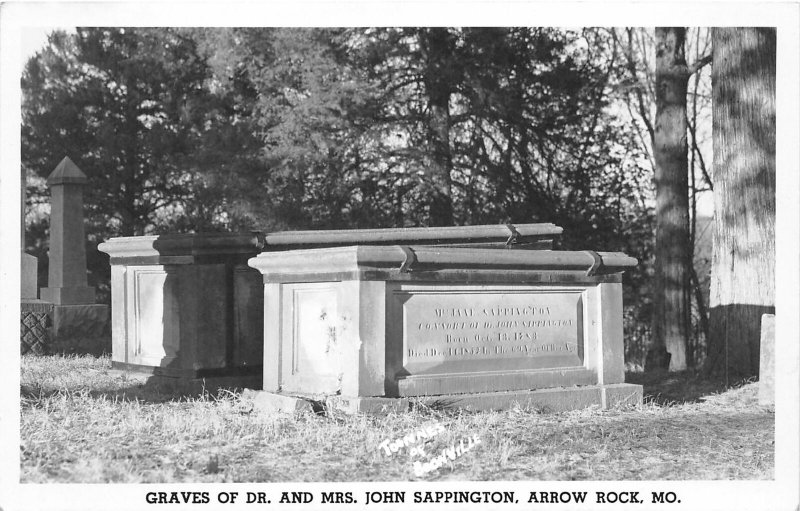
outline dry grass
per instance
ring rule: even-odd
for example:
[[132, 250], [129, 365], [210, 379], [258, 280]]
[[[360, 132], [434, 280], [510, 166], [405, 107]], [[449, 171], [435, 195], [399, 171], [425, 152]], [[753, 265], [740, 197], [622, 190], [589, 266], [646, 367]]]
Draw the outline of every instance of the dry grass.
[[[558, 414], [545, 414], [519, 409], [500, 412], [443, 412], [419, 407], [411, 413], [381, 417], [303, 414], [294, 417], [253, 414], [236, 392], [186, 398], [161, 393], [111, 374], [108, 358], [23, 357], [21, 383], [21, 479], [25, 482], [217, 482], [324, 481], [386, 481], [415, 479], [406, 450], [388, 458], [378, 446], [383, 440], [399, 438], [423, 425], [439, 422], [447, 430], [424, 447], [428, 455], [475, 434], [482, 442], [463, 456], [422, 478], [428, 480], [613, 480], [772, 479], [774, 462], [774, 413], [756, 405], [756, 385], [749, 384], [717, 394], [693, 395], [690, 389], [710, 389], [706, 383], [681, 380], [689, 402], [665, 404], [664, 400], [650, 399], [640, 408], [594, 409]], [[665, 382], [653, 382], [645, 389], [660, 396]]]

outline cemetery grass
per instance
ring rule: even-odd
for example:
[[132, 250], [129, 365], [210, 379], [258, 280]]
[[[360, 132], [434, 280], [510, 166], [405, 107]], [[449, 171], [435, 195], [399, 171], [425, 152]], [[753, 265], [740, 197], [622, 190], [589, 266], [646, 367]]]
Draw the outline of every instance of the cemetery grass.
[[[138, 384], [110, 372], [109, 358], [45, 356], [23, 356], [21, 371], [21, 481], [30, 483], [356, 481], [434, 480], [630, 480], [769, 479], [774, 477], [774, 410], [757, 406], [757, 384], [746, 382], [725, 391], [719, 383], [699, 381], [689, 374], [655, 378], [638, 375], [638, 383], [645, 383], [645, 404], [639, 408], [590, 409], [564, 413], [545, 413], [541, 410], [514, 409], [501, 412], [444, 411], [419, 406], [408, 413], [380, 417], [348, 416], [338, 413], [304, 413], [293, 417], [258, 414], [235, 390], [184, 398]], [[424, 476], [415, 477], [407, 448], [388, 457], [378, 445], [438, 422], [445, 430], [424, 445], [427, 459], [466, 438], [477, 435], [481, 442], [457, 459]]]

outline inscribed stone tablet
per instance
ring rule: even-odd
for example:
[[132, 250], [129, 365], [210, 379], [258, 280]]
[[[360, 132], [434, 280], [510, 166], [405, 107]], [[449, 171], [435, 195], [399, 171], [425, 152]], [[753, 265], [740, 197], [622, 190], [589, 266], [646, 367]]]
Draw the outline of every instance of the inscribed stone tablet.
[[493, 371], [552, 369], [583, 366], [582, 289], [536, 290], [530, 288], [515, 290], [439, 290], [432, 288], [428, 290], [396, 291], [393, 296], [402, 309], [403, 343], [403, 369], [411, 375]]

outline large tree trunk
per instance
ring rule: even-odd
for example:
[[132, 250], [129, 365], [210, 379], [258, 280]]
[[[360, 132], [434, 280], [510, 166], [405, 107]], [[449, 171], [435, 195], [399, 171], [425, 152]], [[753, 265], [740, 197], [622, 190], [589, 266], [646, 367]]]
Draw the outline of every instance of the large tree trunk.
[[775, 210], [775, 110], [776, 32], [771, 28], [715, 28], [713, 32], [713, 58], [712, 81], [713, 93], [714, 197], [715, 219], [714, 223], [708, 352], [705, 369], [707, 373], [721, 373], [735, 377], [746, 377], [759, 374], [760, 315], [774, 312]]
[[452, 184], [451, 172], [452, 168], [452, 158], [450, 144], [450, 114], [449, 103], [458, 72], [454, 63], [453, 52], [454, 48], [453, 39], [446, 28], [432, 28], [423, 31], [421, 35], [421, 46], [426, 58], [426, 66], [424, 79], [429, 105], [429, 119], [428, 134], [431, 156], [429, 176], [433, 190], [430, 203], [430, 220], [432, 225], [445, 226], [454, 224], [451, 188]]
[[653, 145], [655, 161], [656, 225], [654, 303], [651, 346], [646, 360], [647, 369], [659, 369], [686, 370], [686, 350], [690, 329], [690, 272], [691, 258], [689, 224], [686, 99], [689, 73], [684, 54], [685, 28], [656, 28], [656, 113]]

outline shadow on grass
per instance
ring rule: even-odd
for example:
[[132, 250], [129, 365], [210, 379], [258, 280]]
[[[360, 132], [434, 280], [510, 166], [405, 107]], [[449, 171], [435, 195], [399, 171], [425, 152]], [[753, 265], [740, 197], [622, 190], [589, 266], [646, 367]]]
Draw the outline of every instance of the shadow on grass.
[[[202, 381], [183, 386], [175, 379], [129, 373], [111, 369], [110, 357], [57, 357], [53, 356], [35, 357], [26, 356], [23, 360], [23, 375], [20, 387], [20, 397], [35, 406], [35, 402], [55, 395], [78, 392], [96, 398], [154, 403], [203, 399], [215, 399], [221, 396], [229, 396], [242, 390], [242, 386], [226, 385], [206, 385]], [[704, 397], [726, 391], [724, 378], [704, 378], [696, 371], [669, 372], [647, 372], [630, 372], [626, 374], [626, 382], [644, 386], [644, 399], [660, 405], [701, 402]], [[445, 413], [453, 409], [457, 400], [444, 398], [412, 402], [412, 407], [420, 412], [435, 413]], [[748, 381], [744, 380], [731, 386], [737, 388]], [[321, 403], [314, 412], [322, 413]]]
[[114, 401], [125, 401], [145, 403], [162, 403], [172, 401], [184, 401], [195, 400], [202, 397], [212, 399], [218, 394], [199, 394], [195, 392], [185, 392], [165, 391], [146, 386], [136, 386], [127, 388], [111, 389], [96, 389], [92, 390], [84, 388], [56, 388], [34, 385], [20, 384], [20, 396], [24, 401], [34, 402], [47, 399], [54, 396], [73, 393], [84, 394], [93, 398], [108, 399]]
[[724, 377], [714, 378], [703, 377], [698, 371], [687, 370], [678, 372], [653, 371], [647, 372], [628, 372], [625, 379], [626, 383], [638, 384], [643, 386], [644, 400], [654, 402], [660, 405], [667, 405], [677, 403], [694, 403], [702, 401], [704, 397], [722, 392], [730, 388], [736, 388], [752, 380], [742, 380], [726, 387]]
[[125, 373], [111, 370], [109, 361], [107, 368], [102, 365], [103, 360], [99, 357], [92, 368], [78, 367], [74, 369], [75, 374], [61, 373], [49, 374], [47, 378], [34, 377], [22, 378], [20, 385], [20, 398], [34, 407], [39, 402], [55, 396], [71, 394], [82, 394], [92, 398], [147, 403], [161, 403], [173, 401], [212, 400], [240, 392], [243, 388], [234, 386], [205, 386], [202, 382], [190, 385], [180, 385], [163, 378]]

